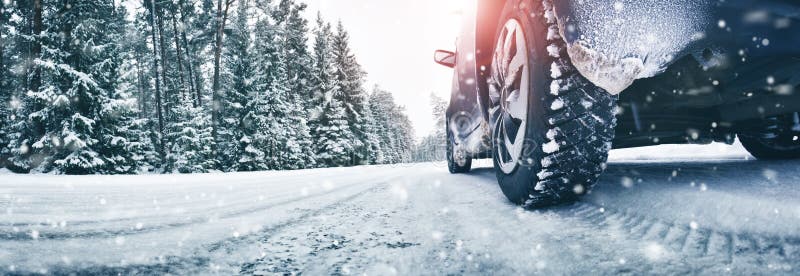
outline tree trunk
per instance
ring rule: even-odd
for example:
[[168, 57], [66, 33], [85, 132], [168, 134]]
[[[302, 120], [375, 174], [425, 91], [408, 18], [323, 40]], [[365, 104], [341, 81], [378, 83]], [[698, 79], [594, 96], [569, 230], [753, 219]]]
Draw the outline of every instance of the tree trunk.
[[[6, 41], [2, 39], [0, 39], [0, 96], [3, 96], [0, 100], [7, 101], [6, 97], [10, 97], [11, 90], [10, 92], [5, 86], [8, 80], [6, 78], [6, 67], [4, 54]], [[0, 2], [0, 38], [5, 34], [4, 30], [7, 23], [5, 17], [5, 12], [6, 6], [5, 2]]]
[[[171, 16], [171, 20], [173, 24], [173, 37], [175, 42], [175, 46], [177, 55], [177, 60], [179, 77], [181, 90], [181, 98], [184, 98], [183, 89], [188, 88], [185, 83], [183, 65], [183, 58], [182, 53], [181, 44], [178, 37], [178, 27], [174, 12]], [[187, 91], [187, 95], [190, 99], [192, 95], [191, 91]]]
[[156, 109], [159, 131], [159, 139], [160, 143], [158, 147], [159, 154], [162, 160], [164, 160], [166, 156], [165, 151], [165, 137], [164, 120], [161, 95], [161, 84], [159, 78], [159, 66], [158, 43], [156, 39], [156, 9], [155, 0], [151, 0], [151, 33], [153, 48], [154, 68]]
[[[41, 58], [41, 52], [42, 48], [41, 43], [41, 34], [43, 27], [42, 9], [42, 5], [41, 0], [33, 0], [33, 26], [32, 33], [34, 37], [31, 49], [31, 59], [36, 59]], [[41, 70], [38, 66], [34, 64], [32, 73], [28, 89], [30, 91], [39, 91], [41, 84]]]
[[135, 56], [137, 80], [137, 87], [139, 103], [139, 112], [140, 118], [149, 118], [149, 114], [147, 107], [147, 89], [145, 84], [143, 72], [141, 64], [143, 59], [141, 55], [138, 50], [134, 50]]
[[184, 5], [184, 0], [179, 0], [180, 17], [180, 21], [183, 27], [180, 31], [182, 39], [183, 47], [186, 53], [187, 61], [187, 67], [189, 75], [189, 80], [192, 92], [195, 98], [195, 107], [199, 107], [202, 106], [202, 97], [201, 90], [199, 86], [200, 85], [195, 76], [193, 61], [193, 55], [190, 53], [192, 52], [188, 45], [188, 41], [185, 29], [186, 25], [185, 19], [186, 17], [185, 10], [183, 9]]
[[[220, 90], [220, 62], [223, 44], [224, 30], [229, 6], [235, 0], [218, 0], [217, 2], [216, 29], [214, 53], [214, 67], [212, 91], [212, 135], [216, 141], [218, 137], [219, 124], [224, 107], [219, 101], [221, 101], [223, 96]], [[215, 155], [219, 154], [218, 153], [215, 145]], [[226, 3], [223, 7], [223, 1]]]
[[[5, 33], [4, 31], [7, 24], [5, 17], [5, 12], [6, 6], [5, 2], [0, 2], [0, 100], [4, 103], [8, 102], [11, 96], [11, 89], [6, 86], [8, 82], [6, 74], [6, 67], [4, 54], [6, 41], [2, 37]], [[6, 128], [13, 123], [6, 121], [6, 119], [10, 121], [10, 117], [5, 116], [11, 114], [10, 106], [7, 108], [3, 108], [8, 112], [4, 114], [0, 112], [0, 120], [5, 120], [0, 122], [0, 126], [4, 129], [0, 129], [0, 147], [4, 147], [8, 145], [7, 135], [2, 132], [7, 132]], [[6, 151], [0, 150], [0, 166], [5, 168], [9, 156]]]
[[[165, 109], [166, 117], [167, 121], [173, 120], [174, 104], [173, 100], [172, 95], [175, 91], [170, 82], [167, 82], [168, 78], [166, 72], [168, 70], [166, 50], [167, 49], [164, 34], [163, 17], [158, 15], [157, 19], [157, 23], [159, 43], [161, 66], [162, 70], [160, 71], [165, 88], [164, 92], [165, 104]], [[160, 12], [163, 14], [164, 11]]]

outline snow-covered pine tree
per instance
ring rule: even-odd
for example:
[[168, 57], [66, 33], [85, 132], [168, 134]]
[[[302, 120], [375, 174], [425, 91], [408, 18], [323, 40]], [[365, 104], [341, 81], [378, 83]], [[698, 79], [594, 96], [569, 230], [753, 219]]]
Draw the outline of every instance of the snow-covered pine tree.
[[316, 109], [317, 114], [313, 121], [313, 132], [316, 148], [317, 158], [321, 165], [330, 166], [345, 166], [352, 165], [352, 157], [354, 150], [353, 140], [355, 139], [347, 120], [347, 111], [341, 100], [342, 94], [341, 88], [335, 76], [336, 70], [331, 46], [333, 35], [331, 26], [323, 20], [321, 14], [317, 15], [317, 25], [314, 32], [315, 36], [314, 49], [314, 70], [315, 84], [314, 89], [315, 93], [314, 99], [318, 105]]
[[[290, 169], [299, 169], [313, 166], [313, 153], [310, 149], [310, 136], [306, 121], [303, 115], [302, 105], [296, 102], [304, 97], [292, 97], [290, 90], [293, 85], [289, 75], [287, 56], [291, 54], [281, 47], [287, 43], [286, 21], [281, 22], [268, 15], [256, 21], [253, 45], [251, 49], [253, 77], [251, 84], [253, 92], [244, 108], [244, 123], [242, 127], [243, 136], [240, 142], [237, 170]], [[262, 14], [270, 15], [275, 12], [269, 2], [261, 2]]]
[[218, 169], [219, 165], [214, 155], [214, 139], [212, 135], [212, 131], [211, 116], [201, 107], [193, 107], [193, 101], [190, 96], [185, 95], [175, 111], [176, 120], [167, 127], [167, 140], [172, 142], [168, 143], [169, 149], [164, 168], [165, 172], [192, 173], [203, 173]]
[[398, 158], [397, 163], [405, 163], [413, 161], [412, 155], [415, 147], [415, 135], [412, 123], [406, 114], [406, 108], [403, 106], [396, 106], [392, 111], [394, 120], [394, 124], [393, 128], [397, 143], [397, 149], [396, 147]]
[[367, 99], [364, 118], [363, 122], [364, 124], [365, 145], [367, 146], [366, 152], [368, 153], [366, 161], [367, 164], [379, 164], [382, 157], [381, 151], [381, 147], [378, 122], [377, 124], [374, 113], [376, 111], [373, 111], [369, 104], [368, 96]]
[[[166, 128], [166, 140], [168, 144], [168, 153], [162, 169], [166, 172], [191, 173], [201, 173], [216, 170], [221, 167], [215, 151], [217, 147], [214, 135], [214, 126], [210, 111], [214, 106], [214, 101], [204, 106], [203, 85], [203, 77], [199, 69], [201, 65], [209, 61], [196, 53], [203, 51], [210, 56], [212, 51], [215, 35], [218, 27], [215, 23], [215, 16], [222, 11], [217, 11], [213, 0], [202, 0], [202, 9], [196, 11], [194, 5], [191, 1], [179, 0], [173, 10], [168, 11], [178, 18], [172, 28], [172, 41], [169, 45], [176, 50], [175, 57], [176, 66], [170, 71], [172, 76], [179, 76], [183, 78], [181, 88], [177, 93], [178, 101], [175, 107], [171, 109], [172, 117]], [[177, 55], [186, 57], [178, 59]], [[226, 128], [228, 124], [220, 124]], [[229, 133], [223, 132], [224, 137]]]
[[392, 119], [390, 112], [394, 107], [392, 95], [386, 91], [381, 89], [376, 85], [370, 95], [369, 102], [369, 106], [373, 116], [374, 126], [374, 130], [377, 135], [379, 143], [380, 151], [377, 158], [376, 163], [381, 164], [390, 164], [396, 161], [397, 159], [395, 152], [396, 145], [390, 123]]
[[369, 100], [370, 109], [377, 111], [373, 113], [376, 124], [376, 132], [379, 138], [381, 153], [378, 163], [385, 164], [391, 164], [411, 161], [412, 152], [414, 141], [414, 131], [403, 106], [397, 106], [391, 93], [375, 86]]
[[9, 45], [12, 40], [10, 33], [11, 29], [9, 23], [12, 12], [11, 3], [7, 3], [3, 0], [0, 4], [0, 167], [4, 167], [9, 153], [7, 147], [10, 139], [11, 113], [12, 109], [11, 104], [12, 98], [12, 94], [15, 89], [12, 85], [12, 77], [9, 69], [10, 61], [8, 57], [7, 50], [13, 45]]
[[104, 78], [118, 83], [115, 90], [109, 92], [110, 96], [100, 112], [97, 126], [101, 148], [98, 151], [107, 163], [106, 173], [127, 174], [153, 170], [153, 165], [160, 161], [153, 145], [147, 120], [138, 118], [138, 105], [136, 83], [138, 76], [131, 58], [132, 45], [120, 42], [125, 40], [127, 28], [125, 19], [127, 12], [124, 7], [120, 7], [114, 11], [113, 18], [106, 27], [114, 30], [109, 33], [111, 44], [117, 46], [117, 52], [112, 54], [118, 61], [119, 66], [106, 69], [111, 70]]
[[[120, 67], [120, 85], [117, 90], [120, 100], [115, 101], [128, 112], [120, 114], [127, 117], [124, 125], [117, 126], [121, 132], [126, 133], [127, 142], [121, 150], [134, 153], [130, 159], [126, 159], [122, 162], [133, 162], [129, 167], [138, 168], [139, 172], [146, 171], [155, 171], [161, 168], [162, 160], [156, 147], [159, 142], [155, 129], [156, 121], [152, 106], [154, 102], [152, 91], [149, 80], [151, 66], [145, 55], [150, 52], [146, 44], [147, 34], [140, 29], [147, 20], [135, 20], [126, 24], [125, 38], [119, 38], [123, 61]], [[135, 171], [127, 171], [127, 173], [135, 173]], [[121, 10], [118, 14], [124, 14]]]
[[334, 97], [332, 92], [328, 91], [325, 95], [322, 105], [322, 111], [315, 132], [317, 136], [317, 159], [319, 163], [329, 167], [335, 167], [352, 166], [352, 153], [354, 149], [352, 142], [354, 137], [347, 122], [346, 111], [340, 102]]
[[445, 130], [446, 124], [446, 111], [448, 104], [448, 102], [435, 94], [431, 92], [430, 97], [430, 105], [432, 109], [432, 118], [435, 122], [433, 132], [423, 138], [417, 146], [414, 152], [414, 161], [424, 162], [431, 161], [438, 161], [445, 160], [446, 156], [446, 134]]
[[[0, 27], [0, 33], [3, 37], [0, 42], [2, 46], [0, 50], [2, 63], [2, 72], [3, 76], [0, 80], [0, 94], [3, 98], [3, 107], [0, 107], [4, 122], [0, 123], [2, 135], [0, 139], [0, 163], [4, 163], [6, 167], [14, 169], [8, 161], [14, 150], [19, 150], [12, 143], [21, 135], [17, 130], [23, 119], [27, 117], [26, 113], [21, 112], [21, 102], [20, 98], [28, 89], [32, 72], [33, 56], [33, 43], [39, 41], [37, 36], [33, 36], [33, 27], [34, 1], [22, 2], [18, 1], [2, 2], [3, 11], [0, 15], [0, 20], [4, 20]], [[18, 18], [12, 21], [11, 18]]]
[[350, 47], [349, 43], [350, 37], [340, 20], [337, 25], [336, 32], [333, 36], [332, 43], [332, 49], [335, 71], [335, 79], [337, 80], [340, 92], [341, 92], [337, 98], [344, 104], [348, 123], [355, 137], [353, 142], [354, 152], [352, 164], [369, 164], [372, 156], [374, 156], [373, 150], [375, 149], [374, 140], [369, 137], [368, 120], [372, 117], [368, 117], [367, 96], [364, 86], [366, 73], [358, 62]]
[[[293, 92], [289, 95], [294, 98], [300, 98], [300, 102], [308, 102], [313, 94], [311, 87], [312, 83], [312, 56], [309, 52], [308, 47], [308, 36], [309, 30], [308, 23], [303, 14], [308, 6], [304, 3], [297, 3], [293, 0], [281, 0], [277, 8], [273, 10], [272, 16], [276, 23], [281, 29], [281, 49], [287, 63], [287, 72], [291, 80], [289, 91]], [[304, 107], [309, 107], [313, 105], [309, 102]]]
[[251, 134], [255, 133], [252, 128], [259, 128], [252, 120], [252, 115], [246, 119], [246, 115], [251, 112], [254, 106], [249, 103], [255, 93], [253, 83], [256, 77], [254, 69], [255, 60], [251, 53], [251, 32], [248, 24], [250, 0], [239, 0], [232, 22], [232, 30], [225, 40], [226, 50], [223, 57], [222, 80], [222, 92], [218, 94], [221, 98], [215, 100], [226, 107], [220, 110], [220, 115], [224, 123], [217, 126], [218, 139], [217, 144], [217, 157], [223, 170], [232, 170], [237, 167], [238, 155], [244, 150], [239, 147], [241, 142], [246, 140], [244, 129], [249, 128]]
[[272, 10], [271, 16], [279, 31], [280, 51], [279, 56], [282, 64], [280, 68], [285, 68], [285, 73], [277, 74], [276, 87], [286, 89], [285, 98], [285, 116], [281, 124], [287, 132], [286, 150], [281, 149], [282, 154], [278, 156], [283, 169], [295, 169], [310, 168], [316, 166], [314, 147], [315, 142], [312, 138], [310, 122], [312, 115], [310, 111], [314, 106], [313, 93], [312, 58], [308, 50], [308, 23], [303, 14], [307, 6], [303, 3], [297, 3], [293, 0], [281, 0], [276, 8]]
[[[10, 126], [7, 126], [7, 145], [3, 150], [4, 155], [7, 156], [6, 167], [17, 172], [26, 172], [30, 167], [25, 160], [15, 160], [13, 156], [27, 155], [29, 151], [29, 145], [17, 143], [26, 130], [24, 124], [29, 114], [21, 101], [22, 96], [29, 91], [38, 91], [39, 87], [31, 89], [32, 76], [38, 74], [38, 71], [34, 72], [33, 59], [41, 55], [41, 41], [40, 34], [42, 27], [42, 1], [29, 1], [24, 3], [16, 1], [9, 3], [3, 2], [8, 22], [4, 29], [8, 31], [3, 43], [4, 47], [8, 49], [9, 55], [4, 55], [4, 59], [8, 61], [9, 78], [4, 78], [5, 84], [11, 89], [5, 93], [11, 93], [12, 102]], [[14, 16], [19, 20], [9, 20]]]
[[[121, 99], [117, 91], [119, 79], [117, 70], [121, 61], [117, 40], [123, 30], [119, 16], [111, 2], [79, 1], [46, 3], [42, 16], [34, 16], [34, 25], [41, 24], [42, 32], [38, 37], [44, 51], [35, 57], [31, 88], [22, 98], [23, 104], [21, 111], [27, 117], [15, 126], [20, 135], [9, 145], [12, 149], [11, 166], [19, 171], [33, 170], [71, 174], [110, 173], [118, 172], [114, 165], [124, 158], [120, 152], [119, 143], [126, 141], [125, 133], [111, 126], [126, 125], [126, 110], [116, 101]], [[48, 19], [38, 23], [39, 17]]]
[[[228, 107], [225, 102], [226, 98], [226, 91], [223, 89], [222, 72], [225, 68], [221, 63], [224, 52], [225, 44], [225, 32], [228, 21], [230, 7], [236, 1], [232, 0], [217, 0], [216, 15], [213, 22], [214, 30], [214, 37], [213, 52], [214, 56], [212, 82], [212, 101], [211, 105], [212, 125], [212, 135], [215, 141], [214, 147], [214, 153], [217, 159], [222, 163], [227, 165], [229, 162], [228, 158], [230, 149], [225, 146], [229, 144], [229, 139], [235, 135], [227, 131], [231, 129], [226, 126], [230, 123], [226, 111]], [[216, 148], [221, 145], [223, 148]]]

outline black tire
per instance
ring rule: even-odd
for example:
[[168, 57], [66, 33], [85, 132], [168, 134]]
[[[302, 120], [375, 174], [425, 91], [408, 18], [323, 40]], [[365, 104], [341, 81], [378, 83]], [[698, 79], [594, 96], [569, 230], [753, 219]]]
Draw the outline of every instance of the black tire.
[[466, 173], [470, 172], [472, 163], [472, 158], [468, 156], [463, 156], [462, 162], [456, 162], [455, 153], [454, 139], [448, 127], [447, 134], [447, 141], [446, 150], [448, 166], [448, 169], [451, 174], [457, 174]]
[[[604, 169], [614, 136], [616, 121], [614, 110], [616, 106], [617, 97], [594, 85], [581, 76], [573, 66], [566, 52], [566, 44], [560, 36], [550, 0], [509, 0], [504, 8], [495, 37], [496, 41], [506, 23], [513, 19], [518, 20], [527, 42], [530, 90], [528, 98], [527, 122], [524, 130], [520, 129], [525, 135], [523, 149], [515, 169], [509, 173], [499, 169], [500, 140], [493, 134], [493, 156], [497, 179], [504, 194], [513, 202], [529, 208], [548, 206], [574, 200], [576, 196], [588, 193]], [[494, 132], [498, 131], [497, 116], [493, 115]], [[557, 48], [557, 53], [548, 50], [548, 46]], [[494, 89], [500, 89], [497, 83], [490, 82]], [[553, 108], [553, 102], [558, 102], [559, 108]], [[561, 72], [557, 75], [552, 68], [557, 68]], [[549, 144], [547, 151], [542, 147]]]
[[799, 119], [797, 113], [769, 118], [756, 122], [754, 127], [744, 131], [738, 135], [740, 140], [747, 151], [760, 160], [777, 160], [800, 159], [800, 131], [795, 126]]

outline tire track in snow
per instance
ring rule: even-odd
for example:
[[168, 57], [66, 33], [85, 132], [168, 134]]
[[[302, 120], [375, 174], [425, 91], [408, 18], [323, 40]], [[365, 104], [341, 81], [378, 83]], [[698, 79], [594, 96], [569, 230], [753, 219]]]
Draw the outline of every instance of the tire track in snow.
[[[156, 214], [134, 217], [112, 218], [96, 220], [72, 220], [66, 221], [69, 226], [80, 226], [104, 223], [118, 223], [139, 221], [162, 218], [163, 214]], [[32, 221], [30, 222], [0, 222], [0, 228], [5, 227], [31, 227], [35, 226], [48, 227], [52, 225], [52, 221]], [[252, 201], [247, 201], [243, 202], [239, 201], [217, 208], [198, 210], [191, 210], [195, 213], [200, 214], [214, 213], [219, 209], [231, 209], [240, 205], [245, 206], [252, 205]], [[262, 178], [270, 175], [266, 175], [259, 178], [247, 178], [243, 180], [237, 181], [238, 186], [261, 184], [266, 185], [276, 185], [273, 180]], [[310, 175], [296, 175], [283, 178], [280, 181], [284, 183], [288, 182], [293, 183], [305, 180], [310, 179], [314, 176], [324, 174], [321, 172], [314, 172]], [[168, 199], [184, 198], [185, 192], [175, 192], [173, 188], [160, 191], [159, 195]], [[181, 202], [176, 204], [158, 205], [163, 209], [174, 209], [186, 207], [196, 206], [198, 202]], [[348, 180], [351, 177], [347, 175], [334, 175], [324, 178], [328, 181], [335, 182], [342, 179]], [[152, 205], [148, 199], [146, 204], [125, 206], [126, 209], [149, 209]], [[254, 191], [251, 189], [243, 189], [247, 192], [241, 192], [238, 190], [234, 193], [226, 193], [230, 195], [247, 194]], [[68, 198], [73, 195], [59, 194], [58, 198]], [[281, 191], [283, 196], [295, 194], [287, 191]], [[9, 204], [13, 207], [13, 201], [2, 202], [0, 198], [0, 203]], [[52, 204], [52, 202], [46, 201], [41, 204]], [[30, 204], [38, 204], [41, 202], [27, 202]], [[72, 192], [76, 194], [80, 194], [83, 192]], [[47, 193], [55, 193], [48, 190]], [[187, 213], [183, 215], [191, 215], [191, 213]], [[94, 191], [87, 191], [88, 194]], [[13, 194], [19, 196], [17, 192]], [[214, 189], [219, 187], [212, 186]], [[114, 188], [113, 185], [108, 188]]]
[[800, 261], [800, 236], [775, 236], [755, 233], [737, 232], [729, 232], [693, 225], [682, 225], [674, 222], [641, 215], [632, 212], [611, 210], [607, 208], [584, 202], [579, 202], [571, 206], [575, 217], [584, 222], [602, 230], [622, 231], [627, 240], [642, 242], [653, 242], [658, 244], [689, 261], [695, 259], [708, 260], [734, 267], [740, 266], [749, 268], [758, 267], [765, 268], [778, 272], [797, 272]]
[[[209, 221], [209, 217], [203, 217], [197, 216], [182, 222], [175, 222], [150, 226], [144, 226], [140, 228], [128, 227], [120, 229], [77, 231], [61, 232], [63, 231], [51, 232], [46, 230], [40, 231], [34, 236], [28, 231], [23, 231], [11, 229], [0, 229], [0, 241], [52, 240], [80, 239], [103, 238], [141, 234], [188, 226], [205, 223]], [[330, 191], [293, 198], [236, 211], [227, 212], [215, 217], [215, 220], [220, 220], [233, 218], [247, 215], [306, 200], [310, 200], [321, 197], [330, 196], [331, 194], [345, 190], [362, 184], [351, 184], [333, 188]], [[364, 181], [360, 183], [370, 183], [370, 181]]]
[[[172, 274], [199, 274], [208, 273], [208, 269], [217, 265], [225, 265], [222, 259], [227, 255], [232, 255], [230, 250], [239, 250], [243, 247], [256, 244], [270, 236], [304, 222], [311, 218], [329, 210], [335, 209], [346, 203], [368, 194], [373, 193], [378, 189], [386, 185], [398, 177], [394, 177], [374, 185], [325, 205], [318, 206], [318, 208], [307, 210], [297, 216], [253, 233], [235, 238], [229, 238], [199, 247], [198, 252], [190, 257], [176, 256], [166, 256], [158, 259], [152, 264], [142, 264], [119, 266], [100, 265], [79, 267], [59, 265], [51, 267], [47, 273], [63, 275], [83, 274], [106, 275], [135, 275]], [[0, 275], [14, 275], [5, 267], [0, 267]], [[237, 263], [230, 272], [232, 274], [243, 273]], [[226, 274], [224, 267], [216, 273]], [[222, 253], [222, 256], [211, 256], [215, 253]], [[225, 249], [227, 252], [217, 252]]]
[[[388, 217], [387, 210], [369, 210], [365, 218], [361, 216], [366, 212], [359, 204], [354, 203], [366, 195], [376, 196], [387, 191], [387, 187], [393, 180], [388, 180], [375, 185], [363, 192], [349, 197], [336, 203], [325, 207], [285, 224], [255, 236], [252, 242], [257, 243], [271, 253], [263, 253], [262, 257], [240, 264], [238, 274], [276, 274], [291, 275], [301, 273], [302, 269], [315, 261], [332, 259], [324, 257], [327, 252], [335, 252], [351, 246], [357, 246], [356, 250], [350, 249], [350, 255], [367, 248], [363, 243], [355, 243], [350, 236], [356, 234], [348, 232], [333, 231], [347, 222], [355, 220], [361, 223], [374, 223], [377, 218], [372, 215], [382, 213], [376, 217]], [[327, 214], [336, 214], [335, 223], [319, 223], [310, 219]], [[341, 275], [344, 264], [353, 260], [352, 256], [334, 263], [332, 268], [339, 270], [337, 274]], [[297, 248], [304, 248], [310, 251], [304, 252]]]

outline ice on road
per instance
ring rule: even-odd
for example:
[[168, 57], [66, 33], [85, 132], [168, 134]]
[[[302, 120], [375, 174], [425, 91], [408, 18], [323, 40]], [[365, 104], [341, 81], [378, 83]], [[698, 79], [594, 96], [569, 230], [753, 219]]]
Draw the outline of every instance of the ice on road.
[[487, 162], [469, 174], [449, 175], [445, 165], [436, 163], [301, 171], [196, 175], [109, 176], [0, 175], [0, 274], [30, 273], [125, 274], [345, 274], [389, 275], [430, 274], [609, 274], [682, 273], [800, 274], [800, 162], [756, 162], [739, 147], [712, 145], [708, 146], [672, 146], [614, 151], [606, 174], [590, 195], [575, 203], [534, 211], [520, 209], [505, 199]]

